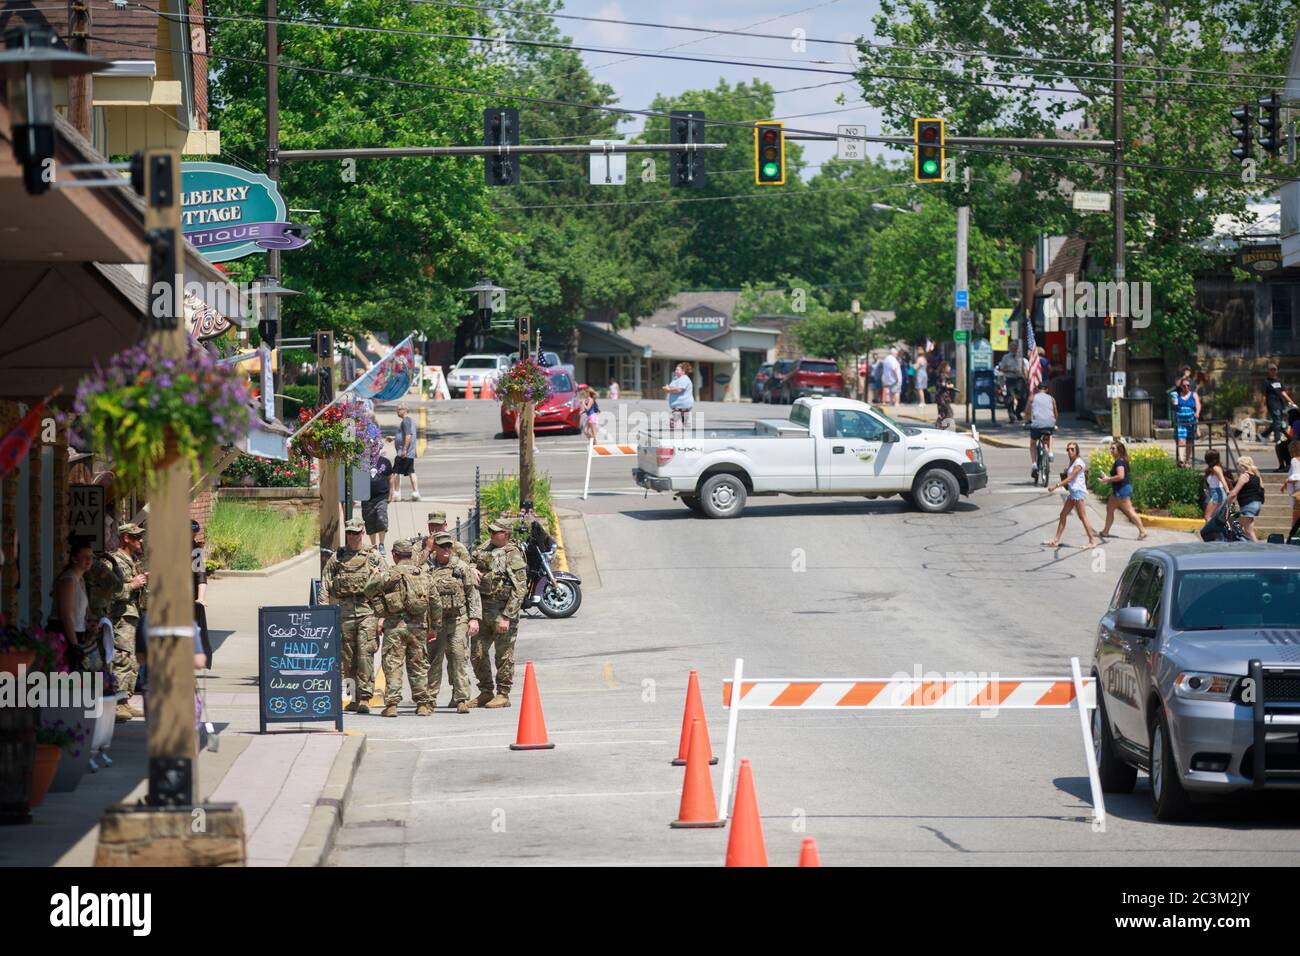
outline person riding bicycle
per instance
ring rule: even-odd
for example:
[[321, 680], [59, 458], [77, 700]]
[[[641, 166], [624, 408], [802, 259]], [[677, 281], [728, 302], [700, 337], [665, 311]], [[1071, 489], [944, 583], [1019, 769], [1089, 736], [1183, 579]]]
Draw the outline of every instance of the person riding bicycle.
[[1013, 421], [1018, 421], [1024, 412], [1026, 387], [1025, 364], [1019, 354], [1019, 342], [1009, 342], [1009, 349], [997, 366], [997, 371], [1002, 373], [1011, 402], [1011, 406], [1008, 410]]
[[1029, 404], [1030, 455], [1033, 481], [1039, 480], [1038, 457], [1038, 444], [1041, 440], [1048, 454], [1048, 461], [1055, 460], [1051, 450], [1051, 437], [1056, 429], [1058, 412], [1057, 405], [1046, 383], [1040, 383], [1035, 389]]

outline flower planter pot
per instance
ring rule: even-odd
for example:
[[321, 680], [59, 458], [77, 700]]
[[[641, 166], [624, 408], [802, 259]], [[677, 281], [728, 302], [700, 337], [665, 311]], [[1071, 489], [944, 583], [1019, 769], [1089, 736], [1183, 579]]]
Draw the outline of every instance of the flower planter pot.
[[61, 747], [55, 745], [37, 744], [31, 786], [30, 806], [36, 807], [41, 805], [56, 774], [63, 752]]
[[35, 659], [35, 650], [17, 650], [15, 651], [0, 651], [0, 673], [8, 673], [17, 675], [19, 666], [22, 665], [30, 669]]
[[51, 792], [70, 792], [75, 789], [89, 766], [93, 733], [97, 717], [86, 717], [81, 704], [55, 708], [49, 707], [41, 709], [39, 722], [41, 727], [62, 729], [73, 735], [75, 741], [65, 751], [57, 772], [49, 787]]

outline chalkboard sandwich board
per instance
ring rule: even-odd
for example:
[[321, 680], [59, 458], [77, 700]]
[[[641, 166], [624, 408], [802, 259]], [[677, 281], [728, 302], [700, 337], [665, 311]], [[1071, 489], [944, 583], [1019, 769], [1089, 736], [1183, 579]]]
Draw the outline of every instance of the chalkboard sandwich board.
[[266, 733], [267, 723], [297, 723], [332, 720], [340, 732], [343, 728], [340, 615], [336, 605], [309, 606], [263, 607], [259, 609], [259, 709], [261, 733]]

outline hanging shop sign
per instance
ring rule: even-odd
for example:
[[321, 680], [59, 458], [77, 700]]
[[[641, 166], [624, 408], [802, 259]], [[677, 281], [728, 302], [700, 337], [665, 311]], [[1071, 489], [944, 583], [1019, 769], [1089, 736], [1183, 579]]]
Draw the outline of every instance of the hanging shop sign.
[[271, 250], [284, 251], [301, 248], [308, 244], [311, 227], [286, 221], [287, 208], [275, 183], [268, 176], [225, 164], [205, 162], [182, 163], [182, 227], [185, 238], [211, 262], [223, 262]]

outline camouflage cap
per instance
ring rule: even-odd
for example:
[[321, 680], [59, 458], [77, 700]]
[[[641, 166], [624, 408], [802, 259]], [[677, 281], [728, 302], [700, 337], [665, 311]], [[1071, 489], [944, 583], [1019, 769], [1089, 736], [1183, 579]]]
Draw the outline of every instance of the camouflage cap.
[[490, 523], [488, 527], [491, 532], [509, 532], [512, 530], [509, 522], [499, 518]]
[[434, 535], [433, 539], [435, 544], [439, 546], [449, 546], [453, 544], [455, 539], [451, 533], [446, 531], [442, 531]]
[[144, 528], [138, 524], [132, 523], [125, 523], [118, 526], [118, 535], [128, 535], [139, 536], [144, 534]]
[[398, 540], [392, 544], [392, 551], [394, 555], [413, 555], [414, 549], [411, 542], [406, 540]]
[[364, 533], [365, 529], [364, 522], [359, 519], [353, 519], [346, 522], [345, 527], [345, 531], [349, 533]]
[[446, 524], [447, 520], [446, 511], [432, 511], [428, 513], [427, 520], [429, 524]]

